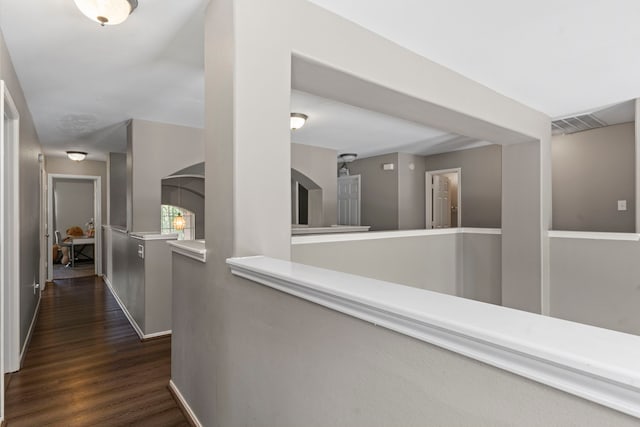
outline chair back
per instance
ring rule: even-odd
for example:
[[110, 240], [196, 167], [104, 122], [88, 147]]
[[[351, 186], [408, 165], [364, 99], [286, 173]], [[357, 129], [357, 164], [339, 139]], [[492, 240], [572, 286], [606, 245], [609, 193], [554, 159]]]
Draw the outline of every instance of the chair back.
[[55, 230], [54, 234], [55, 238], [55, 242], [58, 246], [59, 245], [62, 243], [61, 233], [59, 232], [61, 231]]

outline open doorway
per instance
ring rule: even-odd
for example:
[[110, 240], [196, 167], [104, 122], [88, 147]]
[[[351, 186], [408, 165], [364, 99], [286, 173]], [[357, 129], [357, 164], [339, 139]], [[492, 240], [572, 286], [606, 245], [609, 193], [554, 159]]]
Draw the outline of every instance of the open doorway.
[[461, 168], [450, 169], [431, 171], [427, 171], [425, 180], [426, 196], [426, 229], [439, 228], [453, 228], [462, 226], [461, 221], [462, 208], [461, 203]]
[[48, 214], [47, 227], [49, 231], [48, 244], [48, 281], [97, 275], [101, 274], [102, 247], [101, 242], [101, 177], [57, 174], [48, 174], [47, 196]]

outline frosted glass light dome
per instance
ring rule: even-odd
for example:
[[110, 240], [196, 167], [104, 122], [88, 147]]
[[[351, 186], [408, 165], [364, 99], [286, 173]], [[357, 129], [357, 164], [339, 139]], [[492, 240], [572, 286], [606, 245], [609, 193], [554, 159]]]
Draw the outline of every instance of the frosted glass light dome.
[[74, 0], [76, 5], [83, 14], [92, 20], [103, 25], [116, 25], [124, 22], [137, 6], [137, 0]]
[[291, 113], [290, 116], [290, 128], [291, 130], [295, 130], [299, 129], [304, 126], [308, 117], [307, 115], [300, 113]]

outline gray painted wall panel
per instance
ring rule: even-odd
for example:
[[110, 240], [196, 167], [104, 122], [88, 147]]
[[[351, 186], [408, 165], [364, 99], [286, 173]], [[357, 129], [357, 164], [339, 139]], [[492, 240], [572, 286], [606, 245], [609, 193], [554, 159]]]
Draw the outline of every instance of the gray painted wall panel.
[[64, 239], [67, 229], [72, 226], [78, 226], [85, 230], [87, 229], [85, 225], [90, 219], [95, 217], [94, 208], [94, 182], [90, 180], [80, 180], [58, 179], [53, 179], [54, 193], [53, 226], [55, 230], [59, 230]]
[[424, 229], [426, 220], [425, 215], [425, 200], [426, 196], [425, 179], [425, 160], [423, 156], [414, 155], [402, 153], [398, 153], [398, 229], [402, 230], [407, 229]]
[[[322, 188], [322, 222], [310, 225], [328, 226], [337, 224], [337, 150], [292, 143], [291, 146], [291, 168], [295, 169], [304, 174]], [[295, 133], [291, 136], [295, 141]]]
[[463, 271], [463, 276], [462, 296], [470, 299], [500, 305], [502, 304], [501, 254], [501, 236], [495, 235], [465, 233], [462, 237], [463, 253], [460, 261]]
[[144, 289], [145, 293], [145, 327], [144, 332], [147, 334], [169, 331], [172, 327], [172, 322], [171, 309], [172, 303], [171, 299], [172, 291], [172, 257], [170, 248], [166, 240], [150, 240], [144, 242], [145, 250], [145, 285]]
[[[172, 378], [203, 425], [318, 426], [421, 426], [425, 425], [494, 427], [499, 426], [553, 426], [576, 425], [591, 427], [610, 425], [624, 427], [638, 425], [636, 419], [560, 391], [445, 350], [240, 278], [228, 276], [224, 287], [212, 285], [207, 278], [207, 265], [180, 255], [173, 255], [173, 262], [173, 295]], [[221, 334], [228, 339], [213, 351], [208, 339], [213, 334]], [[224, 394], [209, 386], [214, 384], [224, 385]], [[221, 401], [219, 408], [211, 404], [212, 398]], [[209, 310], [212, 303], [220, 302], [217, 310]], [[227, 306], [233, 297], [234, 307]]]
[[46, 156], [46, 165], [47, 173], [60, 174], [64, 174], [81, 176], [85, 175], [101, 177], [101, 195], [102, 213], [103, 224], [107, 219], [107, 164], [103, 161], [85, 160], [81, 162], [72, 161], [67, 158]]
[[460, 235], [451, 234], [425, 237], [411, 237], [292, 245], [292, 261], [343, 272], [453, 295], [461, 294], [462, 281], [457, 266], [458, 253], [462, 244]]
[[[398, 153], [384, 155], [371, 157], [354, 161], [348, 165], [351, 175], [361, 175], [361, 225], [370, 225], [372, 231], [389, 230], [398, 230]], [[382, 165], [386, 163], [392, 163], [396, 166], [393, 171], [384, 171]]]
[[502, 182], [502, 146], [498, 145], [489, 146], [434, 155], [425, 157], [425, 163], [426, 171], [461, 168], [462, 210], [462, 227], [496, 228], [501, 228]]
[[109, 153], [109, 190], [110, 194], [108, 195], [110, 204], [109, 207], [110, 225], [114, 225], [126, 228], [127, 224], [126, 220], [127, 214], [127, 176], [126, 153]]
[[[553, 229], [560, 230], [592, 231], [607, 232], [635, 232], [635, 130], [634, 123], [626, 123], [567, 135], [560, 135], [552, 137]], [[627, 211], [617, 211], [617, 200], [627, 200]]]
[[640, 242], [581, 239], [551, 238], [551, 288], [550, 303], [552, 316], [614, 330], [640, 335], [640, 262]]
[[502, 189], [503, 195], [502, 212], [502, 304], [507, 307], [538, 313], [542, 311], [542, 270], [541, 266], [542, 220], [541, 198], [536, 196], [541, 195], [540, 162], [540, 142], [521, 143], [502, 147]]
[[17, 75], [14, 70], [10, 55], [0, 29], [0, 79], [4, 80], [16, 106], [19, 112], [19, 171], [20, 229], [19, 233], [20, 245], [19, 269], [20, 279], [19, 287], [20, 309], [20, 346], [24, 344], [40, 296], [33, 291], [33, 284], [40, 281], [40, 186], [40, 177], [38, 155], [42, 152], [35, 126]]
[[132, 185], [131, 189], [132, 219], [130, 230], [138, 232], [160, 232], [161, 180], [171, 174], [184, 168], [203, 161], [204, 157], [204, 134], [202, 129], [193, 128], [134, 119], [131, 123], [131, 165]]

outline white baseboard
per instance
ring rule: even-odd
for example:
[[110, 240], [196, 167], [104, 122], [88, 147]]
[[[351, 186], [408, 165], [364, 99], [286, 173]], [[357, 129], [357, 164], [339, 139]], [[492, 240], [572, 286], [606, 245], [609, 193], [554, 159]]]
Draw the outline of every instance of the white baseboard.
[[35, 326], [39, 313], [39, 308], [41, 300], [41, 294], [39, 291], [38, 295], [38, 299], [37, 303], [31, 323], [26, 337], [19, 356], [19, 367], [21, 368], [23, 364], [24, 358], [26, 354], [26, 350], [31, 340]]
[[111, 282], [107, 276], [103, 275], [102, 277], [110, 292], [116, 301], [128, 320], [131, 325], [138, 335], [141, 340], [145, 340], [159, 337], [169, 335], [171, 336], [172, 330], [158, 332], [150, 334], [144, 334], [141, 329], [117, 294], [117, 293], [113, 287]]
[[170, 390], [174, 396], [179, 402], [185, 414], [189, 420], [194, 426], [198, 427], [202, 427], [203, 425], [199, 420], [175, 384], [171, 379], [168, 386]]

